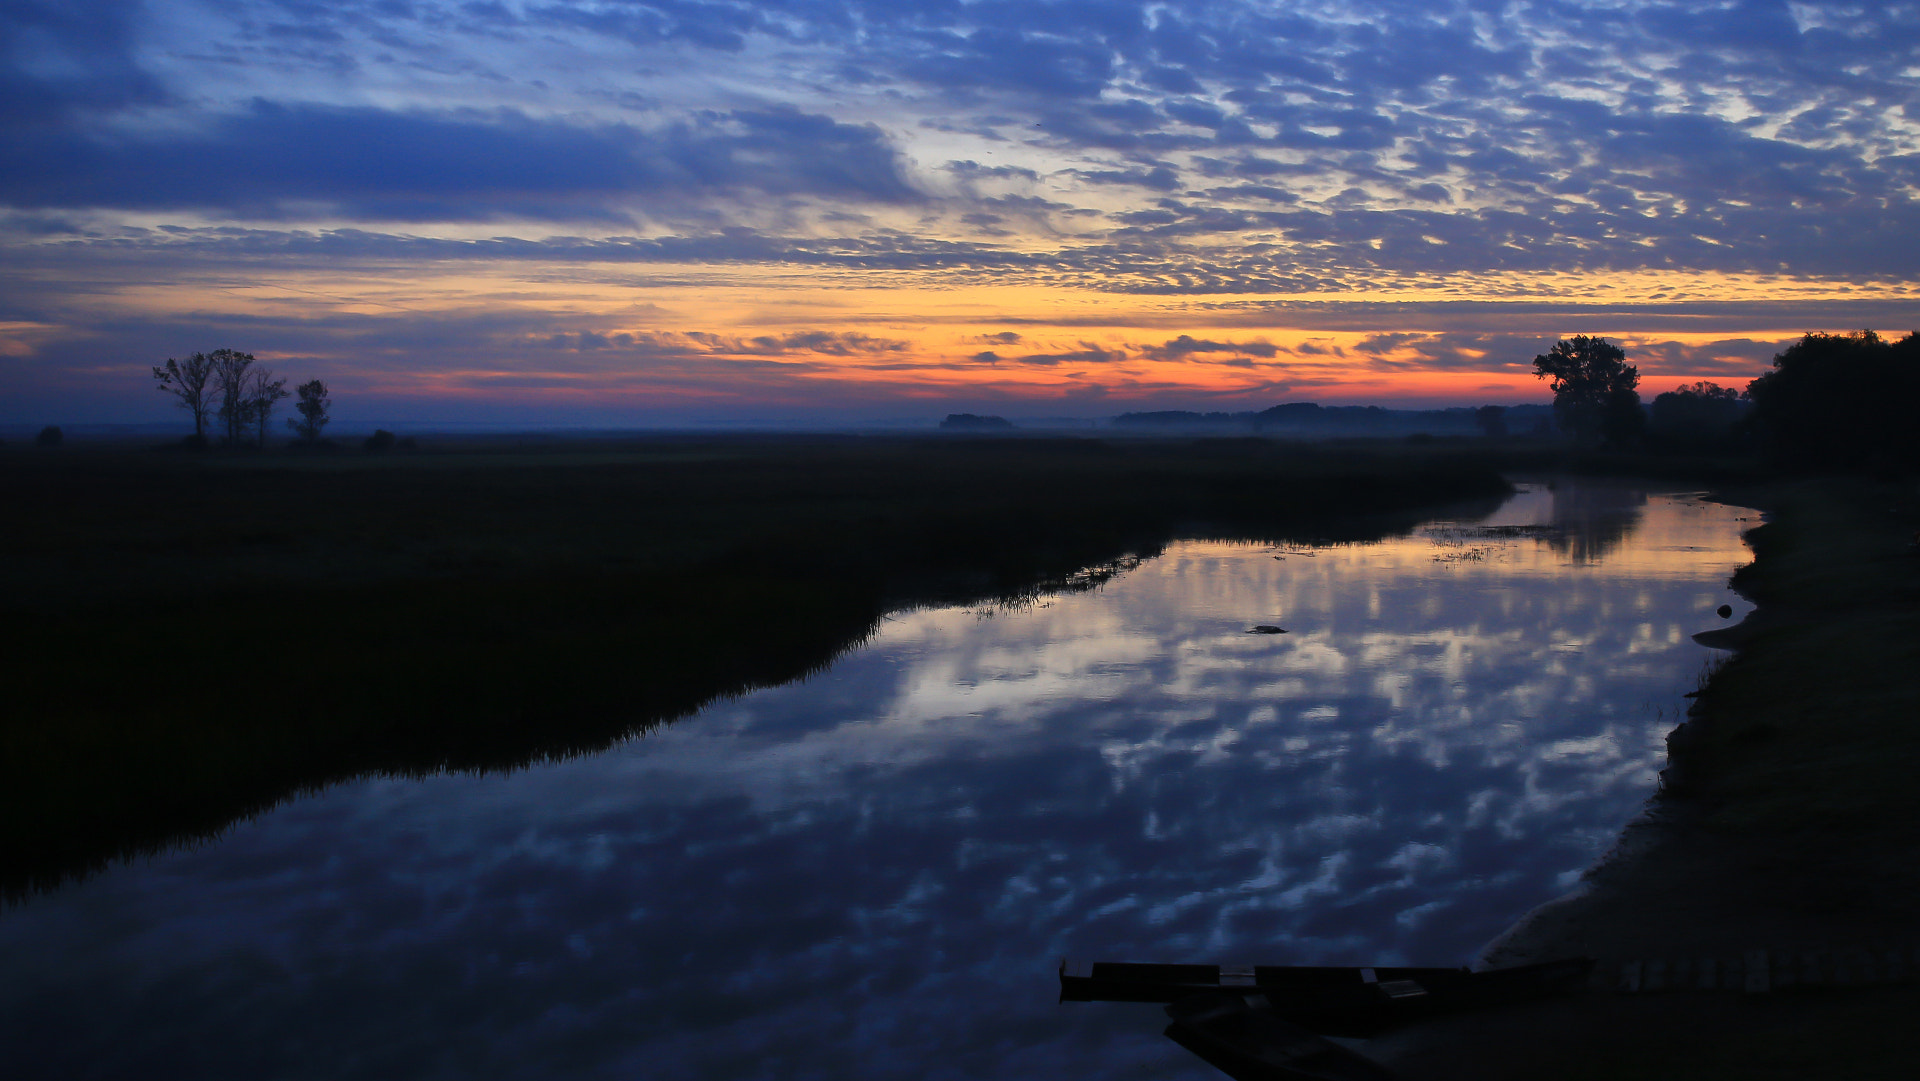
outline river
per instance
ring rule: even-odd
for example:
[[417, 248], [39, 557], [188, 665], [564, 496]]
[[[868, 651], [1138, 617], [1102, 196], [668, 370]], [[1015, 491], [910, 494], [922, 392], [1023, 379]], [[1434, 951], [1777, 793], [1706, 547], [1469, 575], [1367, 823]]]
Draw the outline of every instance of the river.
[[10, 1076], [24, 1078], [1211, 1078], [1219, 1075], [1161, 1036], [1157, 1007], [1055, 1002], [1057, 959], [1462, 964], [1525, 911], [1571, 887], [1654, 792], [1664, 742], [1712, 655], [1689, 635], [1740, 619], [1749, 606], [1726, 588], [1753, 512], [1615, 483], [1527, 484], [1490, 519], [1438, 522], [1381, 543], [1314, 547], [1183, 541], [1095, 586], [1010, 605], [904, 611], [815, 677], [730, 700], [600, 754], [498, 774], [369, 779], [294, 799], [197, 846], [123, 864], [0, 912], [0, 1036]]

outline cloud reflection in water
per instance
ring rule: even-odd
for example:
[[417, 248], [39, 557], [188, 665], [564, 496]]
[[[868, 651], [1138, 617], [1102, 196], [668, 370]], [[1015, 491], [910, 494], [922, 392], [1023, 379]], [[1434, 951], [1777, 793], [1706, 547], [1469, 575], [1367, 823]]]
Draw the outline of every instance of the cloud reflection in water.
[[1707, 655], [1687, 635], [1716, 624], [1727, 575], [1743, 561], [1735, 509], [1611, 488], [1530, 489], [1485, 523], [1439, 523], [1408, 539], [1314, 550], [1186, 542], [1098, 590], [1006, 610], [901, 612], [869, 644], [810, 681], [752, 694], [602, 755], [502, 776], [361, 782], [291, 803], [202, 848], [123, 867], [0, 916], [0, 1033], [27, 1076], [193, 1075], [198, 1076], [883, 1077], [1208, 1076], [1207, 1068], [1161, 1040], [1151, 1008], [1054, 1006], [1050, 964], [1056, 956], [1284, 963], [1462, 963], [1521, 912], [1567, 888], [1651, 792], [1665, 731]]

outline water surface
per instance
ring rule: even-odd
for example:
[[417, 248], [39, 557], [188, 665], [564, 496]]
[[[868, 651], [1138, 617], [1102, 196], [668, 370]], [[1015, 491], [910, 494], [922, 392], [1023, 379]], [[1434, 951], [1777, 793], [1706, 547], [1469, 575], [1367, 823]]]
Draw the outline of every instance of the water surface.
[[1738, 536], [1752, 512], [1613, 485], [1529, 486], [1489, 520], [1433, 523], [1410, 537], [1326, 549], [1183, 542], [1095, 589], [1008, 607], [898, 612], [866, 643], [814, 678], [730, 701], [596, 756], [499, 775], [363, 781], [293, 801], [196, 848], [126, 865], [0, 913], [0, 1040], [18, 1077], [1002, 1078], [1219, 1076], [1160, 1036], [1154, 1006], [1054, 1003], [1057, 957], [1293, 963], [1464, 963], [1517, 916], [1569, 887], [1652, 793], [1666, 735], [1710, 655], [1688, 637], [1746, 612], [1724, 581], [1746, 558]]

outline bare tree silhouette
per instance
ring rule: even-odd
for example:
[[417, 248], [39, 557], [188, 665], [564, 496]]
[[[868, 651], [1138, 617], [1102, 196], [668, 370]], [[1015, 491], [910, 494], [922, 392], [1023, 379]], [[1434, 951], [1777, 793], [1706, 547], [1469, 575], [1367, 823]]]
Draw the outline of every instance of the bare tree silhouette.
[[208, 387], [214, 368], [212, 359], [205, 353], [194, 353], [183, 361], [170, 358], [162, 365], [153, 367], [152, 372], [160, 390], [176, 397], [180, 406], [192, 414], [195, 427], [194, 440], [204, 443], [206, 422], [212, 408], [213, 388]]

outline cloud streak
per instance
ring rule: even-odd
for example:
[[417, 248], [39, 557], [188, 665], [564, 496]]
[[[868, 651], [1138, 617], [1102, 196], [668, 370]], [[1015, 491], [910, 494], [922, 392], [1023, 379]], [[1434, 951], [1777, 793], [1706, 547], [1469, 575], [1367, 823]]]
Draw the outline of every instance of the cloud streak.
[[18, 209], [200, 210], [259, 220], [311, 219], [319, 215], [371, 221], [459, 222], [503, 219], [627, 223], [657, 200], [805, 195], [856, 202], [902, 203], [918, 200], [879, 130], [783, 108], [700, 115], [652, 133], [623, 125], [585, 126], [503, 110], [432, 113], [280, 104], [257, 99], [235, 113], [209, 118], [194, 130], [104, 134], [56, 128], [26, 133], [0, 173], [0, 199]]

